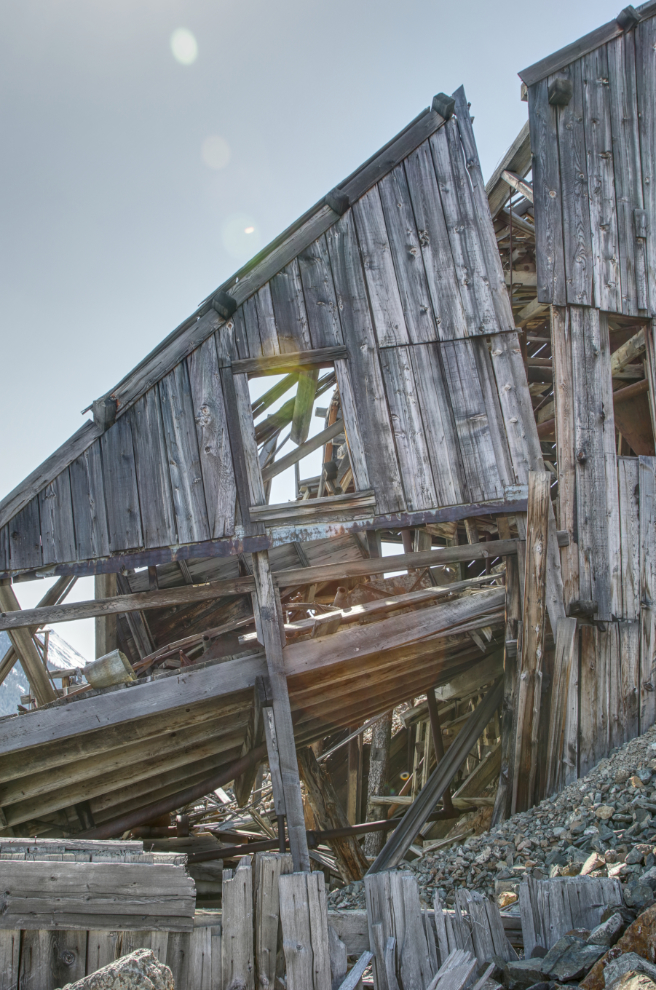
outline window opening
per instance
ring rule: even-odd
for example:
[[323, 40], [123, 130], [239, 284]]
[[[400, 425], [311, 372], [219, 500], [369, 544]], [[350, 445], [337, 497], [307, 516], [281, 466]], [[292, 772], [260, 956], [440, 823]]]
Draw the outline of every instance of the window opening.
[[[355, 491], [342, 413], [339, 392], [334, 368], [320, 370], [310, 367], [284, 375], [254, 376], [248, 380], [255, 433], [267, 504], [331, 497]], [[301, 447], [307, 451], [300, 459], [296, 454]]]

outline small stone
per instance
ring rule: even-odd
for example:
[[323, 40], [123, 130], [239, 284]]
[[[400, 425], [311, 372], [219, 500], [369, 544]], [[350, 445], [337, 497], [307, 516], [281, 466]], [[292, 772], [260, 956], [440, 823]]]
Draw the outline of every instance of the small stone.
[[644, 853], [639, 845], [635, 845], [630, 851], [625, 858], [625, 863], [628, 865], [642, 864], [644, 859]]
[[633, 775], [635, 776], [630, 777], [628, 781], [629, 786], [634, 789], [643, 789], [644, 785], [641, 779], [637, 775]]
[[580, 875], [588, 875], [605, 865], [605, 858], [594, 851], [588, 858], [582, 866]]
[[652, 775], [652, 771], [647, 767], [641, 767], [637, 772], [637, 776], [638, 776], [644, 785], [651, 779]]
[[500, 908], [506, 908], [518, 901], [518, 895], [514, 892], [509, 890], [500, 893], [497, 897], [497, 903]]

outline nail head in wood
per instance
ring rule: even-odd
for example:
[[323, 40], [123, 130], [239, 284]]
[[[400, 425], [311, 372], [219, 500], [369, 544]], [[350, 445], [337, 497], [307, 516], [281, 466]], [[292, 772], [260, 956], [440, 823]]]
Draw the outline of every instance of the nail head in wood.
[[228, 319], [233, 315], [237, 308], [237, 302], [231, 295], [223, 291], [219, 291], [212, 299], [212, 306], [224, 319]]
[[624, 31], [629, 30], [637, 25], [640, 21], [640, 17], [636, 10], [632, 5], [629, 5], [624, 8], [616, 18], [617, 23]]
[[117, 409], [117, 401], [110, 397], [96, 400], [92, 403], [92, 412], [94, 421], [96, 425], [105, 431], [115, 422]]
[[548, 101], [550, 105], [559, 106], [567, 106], [572, 98], [573, 92], [573, 83], [567, 76], [558, 76], [548, 85]]
[[446, 120], [451, 118], [455, 109], [455, 99], [443, 93], [438, 93], [433, 97], [432, 106], [432, 110], [438, 113]]
[[349, 195], [336, 187], [328, 193], [325, 198], [326, 204], [336, 213], [341, 216], [347, 211], [350, 205]]

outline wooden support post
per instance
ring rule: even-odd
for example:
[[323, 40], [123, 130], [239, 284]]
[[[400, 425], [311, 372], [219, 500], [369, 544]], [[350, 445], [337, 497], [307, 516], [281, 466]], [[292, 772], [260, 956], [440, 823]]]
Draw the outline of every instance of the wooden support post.
[[[348, 742], [347, 767], [347, 802], [346, 813], [349, 823], [354, 825], [359, 823], [361, 815], [361, 808], [363, 765], [363, 755], [362, 734], [358, 734]], [[356, 731], [352, 726], [351, 731]]]
[[284, 632], [267, 551], [261, 551], [252, 555], [257, 603], [270, 683], [286, 812], [287, 827], [295, 871], [309, 871], [310, 866], [294, 738], [290, 704], [283, 658]]
[[255, 973], [253, 937], [253, 902], [251, 857], [242, 857], [236, 870], [223, 870], [222, 881], [222, 969], [224, 986], [238, 988], [242, 990], [255, 990], [254, 977]]
[[525, 586], [522, 631], [522, 647], [517, 704], [517, 726], [515, 746], [512, 813], [525, 810], [533, 804], [537, 767], [537, 753], [546, 612], [546, 581], [548, 536], [550, 501], [550, 476], [548, 472], [529, 472]]
[[[445, 752], [444, 748], [437, 701], [435, 695], [434, 689], [430, 689], [427, 693], [427, 701], [430, 720], [432, 738], [436, 761], [438, 765], [444, 757]], [[453, 805], [451, 799], [450, 789], [448, 786], [443, 795], [443, 805], [445, 814], [454, 814]]]
[[[310, 805], [318, 831], [349, 827], [349, 823], [333, 787], [332, 783], [324, 765], [319, 765], [311, 748], [307, 747], [298, 751], [299, 768], [306, 787]], [[347, 837], [328, 841], [335, 855], [340, 874], [346, 883], [362, 879], [368, 867], [367, 863], [356, 837]]]
[[[521, 602], [518, 557], [505, 557], [506, 569], [506, 614], [504, 664], [504, 692], [501, 723], [501, 763], [498, 788], [491, 824], [495, 825], [509, 817], [510, 812], [514, 774], [514, 744], [516, 729], [516, 702], [521, 631]], [[500, 535], [505, 530], [509, 531], [508, 520], [499, 518], [498, 523]]]
[[[372, 728], [372, 740], [370, 752], [369, 772], [368, 777], [366, 821], [375, 821], [379, 816], [379, 806], [371, 802], [372, 798], [381, 794], [387, 781], [388, 774], [392, 721], [392, 711], [378, 721]], [[365, 840], [365, 852], [367, 856], [377, 856], [383, 845], [383, 833], [369, 833]]]
[[318, 871], [313, 873], [282, 875], [279, 879], [280, 903], [280, 914], [287, 974], [287, 990], [331, 990], [330, 953], [328, 935], [328, 921], [324, 874]]
[[573, 618], [564, 618], [559, 621], [556, 634], [556, 643], [551, 700], [546, 775], [546, 795], [556, 793], [559, 785], [564, 754], [566, 717], [568, 709], [568, 692], [577, 637], [577, 620]]
[[[95, 654], [96, 658], [102, 657], [116, 649], [118, 645], [117, 634], [117, 614], [108, 614], [95, 617]], [[94, 599], [107, 599], [117, 595], [117, 574], [101, 574], [94, 577]]]
[[[56, 699], [55, 692], [51, 684], [45, 667], [40, 656], [29, 628], [22, 627], [9, 631], [9, 636], [13, 647], [20, 661], [31, 690], [39, 705], [43, 705]], [[21, 609], [9, 579], [2, 579], [0, 583], [0, 609], [3, 613]]]
[[258, 990], [272, 990], [276, 981], [276, 967], [278, 948], [279, 924], [279, 877], [292, 872], [292, 855], [261, 852], [255, 854], [254, 865], [254, 892], [255, 928], [254, 933], [255, 949], [256, 983]]

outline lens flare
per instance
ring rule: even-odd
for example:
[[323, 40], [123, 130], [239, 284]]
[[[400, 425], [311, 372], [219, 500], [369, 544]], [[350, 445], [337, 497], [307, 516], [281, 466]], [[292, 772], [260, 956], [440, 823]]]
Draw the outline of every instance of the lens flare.
[[260, 236], [258, 228], [252, 217], [242, 214], [233, 214], [226, 219], [221, 228], [221, 237], [224, 248], [232, 257], [241, 262], [248, 260], [260, 248]]
[[203, 142], [201, 148], [201, 159], [206, 166], [212, 169], [219, 170], [225, 168], [228, 164], [231, 158], [231, 151], [230, 147], [225, 139], [218, 135], [209, 135]]
[[196, 61], [198, 54], [198, 47], [196, 39], [192, 32], [184, 28], [179, 28], [172, 32], [170, 40], [170, 45], [173, 56], [178, 63], [184, 65], [191, 65]]

